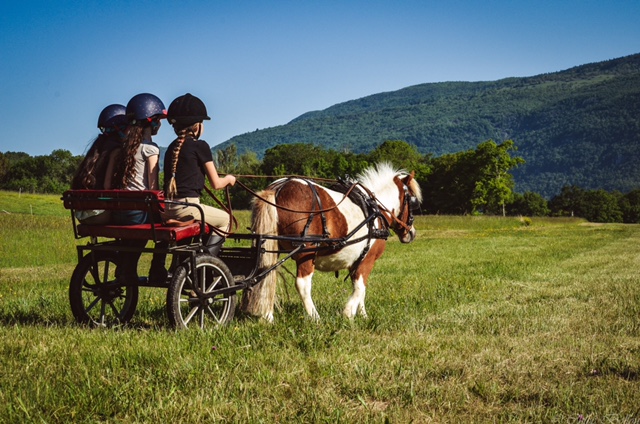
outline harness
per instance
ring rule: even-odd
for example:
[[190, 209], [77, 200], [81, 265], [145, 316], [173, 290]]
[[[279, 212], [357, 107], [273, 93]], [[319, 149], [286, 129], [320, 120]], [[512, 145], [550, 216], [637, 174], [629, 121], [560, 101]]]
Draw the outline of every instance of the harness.
[[[352, 264], [350, 273], [346, 278], [350, 278], [369, 252], [373, 239], [386, 239], [390, 236], [389, 222], [380, 209], [378, 203], [370, 192], [360, 189], [359, 183], [346, 177], [345, 179], [339, 178], [336, 184], [332, 185], [330, 189], [343, 194], [361, 209], [366, 218], [349, 233], [343, 237], [337, 238], [330, 238], [325, 213], [333, 209], [323, 209], [322, 203], [315, 184], [310, 180], [302, 178], [297, 178], [308, 185], [313, 195], [312, 211], [305, 211], [309, 216], [301, 235], [302, 243], [307, 242], [325, 245], [301, 250], [304, 251], [339, 250], [347, 246], [366, 240], [367, 242], [356, 261]], [[313, 220], [317, 214], [320, 214], [322, 225], [322, 240], [315, 240], [307, 234]], [[367, 228], [367, 235], [356, 238], [352, 237], [366, 224]], [[291, 179], [286, 179], [275, 190], [276, 197], [285, 183]], [[376, 220], [382, 223], [377, 229], [375, 225]]]
[[[387, 239], [390, 234], [389, 227], [396, 225], [408, 231], [413, 223], [412, 210], [419, 208], [419, 201], [410, 191], [408, 187], [404, 184], [404, 200], [400, 207], [400, 215], [408, 212], [407, 225], [403, 222], [391, 211], [379, 204], [373, 193], [360, 183], [348, 177], [331, 180], [327, 180], [335, 183], [330, 188], [335, 191], [343, 193], [344, 197], [335, 206], [324, 209], [313, 180], [300, 176], [287, 176], [271, 184], [271, 188], [274, 192], [276, 198], [285, 184], [291, 180], [296, 179], [307, 184], [313, 194], [313, 203], [311, 212], [287, 208], [265, 199], [237, 179], [236, 183], [262, 201], [276, 208], [296, 213], [309, 214], [308, 220], [300, 236], [277, 236], [278, 241], [287, 241], [296, 247], [295, 254], [329, 250], [336, 251], [348, 246], [366, 240], [366, 245], [357, 260], [352, 264], [350, 273], [347, 277], [352, 276], [359, 264], [363, 261], [370, 249], [372, 239]], [[366, 218], [349, 233], [343, 237], [337, 238], [330, 238], [330, 234], [327, 228], [324, 214], [338, 207], [348, 197], [353, 203], [359, 206]], [[322, 236], [307, 235], [312, 221], [316, 214], [320, 214], [322, 225]], [[354, 236], [365, 224], [368, 228], [367, 235], [356, 238]], [[374, 225], [377, 218], [380, 224], [378, 229]], [[308, 248], [306, 244], [316, 245]]]

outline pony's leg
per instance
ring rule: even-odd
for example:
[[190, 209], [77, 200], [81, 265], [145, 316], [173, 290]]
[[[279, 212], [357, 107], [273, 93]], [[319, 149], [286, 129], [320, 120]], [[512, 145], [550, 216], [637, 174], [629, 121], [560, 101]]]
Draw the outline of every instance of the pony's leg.
[[375, 262], [382, 254], [385, 248], [386, 244], [385, 240], [378, 239], [374, 242], [368, 253], [355, 271], [352, 278], [353, 286], [353, 292], [346, 305], [343, 313], [348, 319], [353, 319], [357, 313], [366, 318], [365, 299], [367, 283]]
[[358, 306], [358, 313], [364, 318], [368, 318], [368, 316], [365, 307], [365, 297], [363, 294], [361, 301], [361, 302]]
[[314, 269], [313, 265], [309, 260], [298, 265], [298, 269], [296, 281], [296, 288], [301, 298], [307, 314], [314, 320], [319, 320], [320, 318], [311, 296], [312, 282], [312, 278], [314, 273]]
[[352, 319], [359, 313], [364, 317], [367, 317], [365, 305], [366, 286], [362, 275], [358, 275], [353, 281], [353, 292], [348, 300], [343, 313], [347, 318]]

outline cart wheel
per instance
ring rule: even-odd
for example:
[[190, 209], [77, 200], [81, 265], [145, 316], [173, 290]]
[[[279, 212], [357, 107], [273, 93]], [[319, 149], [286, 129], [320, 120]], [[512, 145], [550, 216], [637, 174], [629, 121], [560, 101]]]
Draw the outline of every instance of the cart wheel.
[[93, 252], [83, 257], [73, 272], [69, 288], [69, 296], [72, 313], [78, 323], [87, 324], [97, 327], [103, 327], [127, 323], [134, 315], [138, 300], [138, 286], [121, 286], [116, 279], [117, 253], [113, 252]]
[[[218, 295], [214, 297], [207, 297], [207, 293], [234, 285], [234, 279], [226, 264], [220, 259], [209, 254], [200, 254], [195, 257], [196, 268], [195, 273], [190, 271], [191, 266], [188, 260], [176, 268], [167, 293], [167, 310], [169, 321], [175, 328], [180, 329], [197, 326], [202, 329], [208, 326], [224, 325], [232, 320], [234, 315], [237, 301], [236, 292]], [[197, 285], [194, 280], [197, 275]]]

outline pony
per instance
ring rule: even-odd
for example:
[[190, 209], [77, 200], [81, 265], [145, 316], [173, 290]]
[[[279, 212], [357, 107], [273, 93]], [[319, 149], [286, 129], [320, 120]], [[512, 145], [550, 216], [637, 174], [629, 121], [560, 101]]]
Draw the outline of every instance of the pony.
[[340, 185], [328, 188], [304, 177], [293, 177], [276, 180], [252, 200], [252, 231], [265, 237], [262, 255], [258, 267], [263, 272], [267, 272], [262, 281], [243, 294], [241, 310], [251, 315], [260, 317], [269, 322], [273, 321], [277, 275], [274, 270], [278, 265], [278, 256], [284, 252], [296, 262], [297, 269], [295, 285], [308, 316], [316, 321], [320, 318], [311, 296], [312, 280], [315, 271], [335, 272], [348, 268], [353, 288], [342, 314], [352, 320], [358, 313], [366, 319], [365, 296], [368, 279], [376, 261], [384, 252], [390, 228], [396, 233], [402, 243], [410, 243], [415, 239], [416, 231], [413, 225], [413, 211], [422, 203], [422, 194], [413, 172], [393, 168], [389, 163], [383, 162], [366, 169], [353, 180], [342, 181]]

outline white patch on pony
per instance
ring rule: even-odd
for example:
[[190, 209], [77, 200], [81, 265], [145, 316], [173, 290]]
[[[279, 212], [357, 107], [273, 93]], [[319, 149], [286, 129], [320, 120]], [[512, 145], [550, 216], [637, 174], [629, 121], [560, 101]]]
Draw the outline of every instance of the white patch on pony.
[[366, 287], [363, 279], [360, 275], [353, 283], [353, 288], [354, 290], [345, 307], [343, 313], [347, 318], [352, 319], [355, 317], [358, 312], [364, 317], [366, 318], [367, 316], [364, 303], [366, 291]]
[[[315, 268], [320, 271], [327, 272], [337, 271], [350, 268], [351, 266], [359, 257], [366, 244], [366, 240], [346, 246], [336, 253], [330, 255], [317, 257], [315, 263]], [[365, 215], [361, 208], [347, 199], [344, 199], [344, 194], [325, 188], [323, 188], [336, 204], [338, 204], [338, 209], [343, 215], [347, 221], [348, 228], [346, 233], [351, 233], [355, 228], [365, 220]], [[355, 239], [366, 236], [368, 229], [366, 225], [360, 228], [350, 239]], [[336, 235], [331, 235], [331, 237], [336, 237]]]
[[311, 318], [319, 321], [320, 317], [316, 309], [311, 296], [312, 281], [313, 273], [303, 277], [296, 277], [296, 287], [299, 294], [302, 300], [304, 306], [307, 313]]

